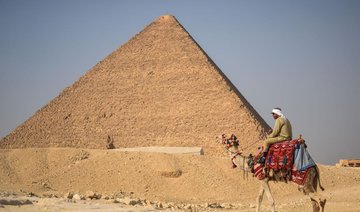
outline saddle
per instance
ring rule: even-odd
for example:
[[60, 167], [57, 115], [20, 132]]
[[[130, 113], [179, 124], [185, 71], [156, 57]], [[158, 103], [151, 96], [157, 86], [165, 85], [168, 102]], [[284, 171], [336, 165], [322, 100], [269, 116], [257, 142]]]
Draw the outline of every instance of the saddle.
[[294, 153], [296, 145], [300, 142], [296, 139], [294, 140], [285, 141], [273, 144], [270, 147], [268, 153], [266, 157], [265, 167], [269, 169], [273, 169], [275, 171], [283, 170], [284, 171], [291, 170], [294, 162]]
[[254, 159], [254, 165], [253, 172], [256, 177], [261, 180], [268, 176], [270, 172], [281, 172], [283, 177], [285, 181], [292, 181], [297, 184], [303, 185], [305, 180], [308, 169], [304, 170], [296, 170], [294, 163], [294, 153], [296, 149], [302, 144], [306, 146], [303, 139], [301, 137], [298, 139], [290, 140], [277, 143], [271, 145], [269, 149], [268, 153], [266, 157], [265, 165], [256, 162], [262, 154], [261, 150], [258, 155]]

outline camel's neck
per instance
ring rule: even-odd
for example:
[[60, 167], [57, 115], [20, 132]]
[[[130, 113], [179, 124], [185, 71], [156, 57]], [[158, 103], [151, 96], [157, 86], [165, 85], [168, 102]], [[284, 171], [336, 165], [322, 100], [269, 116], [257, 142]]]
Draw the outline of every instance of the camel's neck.
[[228, 148], [228, 152], [229, 151], [232, 153], [240, 153], [240, 151], [238, 147], [239, 146], [232, 146]]
[[247, 163], [248, 159], [247, 157], [241, 155], [237, 155], [236, 157], [235, 155], [235, 160], [233, 160], [236, 165], [240, 168], [247, 172], [251, 172], [251, 170]]

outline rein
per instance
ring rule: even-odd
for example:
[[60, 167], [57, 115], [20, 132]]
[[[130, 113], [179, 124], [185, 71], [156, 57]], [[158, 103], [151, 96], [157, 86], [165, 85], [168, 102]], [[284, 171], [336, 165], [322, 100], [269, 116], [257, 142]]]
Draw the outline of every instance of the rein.
[[256, 143], [262, 140], [260, 139], [258, 140], [254, 141], [256, 142], [251, 143], [244, 148], [241, 148], [243, 152], [244, 151], [248, 149], [248, 148], [252, 146]]
[[241, 152], [234, 152], [230, 150], [228, 149], [230, 148], [224, 147], [226, 150], [232, 154], [237, 155], [241, 155]]

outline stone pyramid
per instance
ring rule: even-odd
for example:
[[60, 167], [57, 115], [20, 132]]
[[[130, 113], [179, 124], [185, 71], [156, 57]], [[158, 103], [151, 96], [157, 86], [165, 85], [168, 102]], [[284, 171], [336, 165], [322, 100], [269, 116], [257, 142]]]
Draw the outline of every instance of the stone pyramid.
[[[216, 136], [222, 133], [235, 133], [244, 146], [251, 144], [264, 137], [269, 127], [266, 123], [185, 29], [173, 15], [166, 15], [158, 18], [130, 40], [97, 64], [72, 85], [64, 89], [60, 94], [0, 141], [0, 148], [63, 147], [88, 148], [105, 148], [108, 137], [113, 138], [115, 148], [125, 147], [154, 146], [192, 146], [203, 147], [205, 154], [219, 154], [225, 150], [214, 142]], [[255, 145], [261, 145], [261, 141]]]

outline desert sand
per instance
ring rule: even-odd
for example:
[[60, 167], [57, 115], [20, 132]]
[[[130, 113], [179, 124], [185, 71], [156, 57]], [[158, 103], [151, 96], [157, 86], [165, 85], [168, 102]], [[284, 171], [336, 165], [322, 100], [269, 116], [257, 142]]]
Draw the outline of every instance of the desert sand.
[[[70, 210], [107, 210], [128, 211], [183, 210], [206, 211], [223, 210], [246, 211], [254, 210], [255, 200], [259, 190], [260, 184], [252, 175], [244, 176], [240, 168], [232, 169], [230, 160], [226, 157], [206, 155], [171, 154], [161, 153], [131, 152], [124, 152], [113, 150], [80, 149], [68, 148], [32, 148], [25, 149], [0, 150], [0, 186], [2, 205], [2, 209], [15, 211], [20, 210], [34, 211], [41, 210], [55, 211]], [[360, 211], [360, 169], [320, 165], [321, 181], [326, 190], [321, 192], [327, 199], [326, 211]], [[297, 191], [297, 185], [290, 183], [270, 183], [278, 211], [311, 211], [311, 205], [308, 197]], [[266, 198], [262, 209], [269, 210]], [[8, 199], [20, 200], [13, 206]]]

